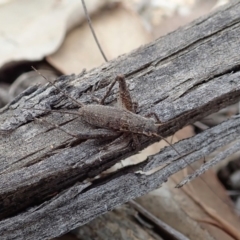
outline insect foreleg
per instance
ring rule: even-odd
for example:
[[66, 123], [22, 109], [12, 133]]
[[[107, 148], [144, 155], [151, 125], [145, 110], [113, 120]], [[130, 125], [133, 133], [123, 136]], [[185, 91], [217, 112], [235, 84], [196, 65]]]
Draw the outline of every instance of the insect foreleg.
[[157, 122], [160, 123], [161, 123], [161, 121], [156, 113], [152, 112], [150, 114], [149, 112], [146, 116], [145, 114], [145, 117], [150, 118], [150, 117], [154, 117]]
[[104, 105], [104, 102], [109, 95], [110, 92], [117, 81], [117, 76], [110, 84], [104, 96], [99, 102], [100, 104]]

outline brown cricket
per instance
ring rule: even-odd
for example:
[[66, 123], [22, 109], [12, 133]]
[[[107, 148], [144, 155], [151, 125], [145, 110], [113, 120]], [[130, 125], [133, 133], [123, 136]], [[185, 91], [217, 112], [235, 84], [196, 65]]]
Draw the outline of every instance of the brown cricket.
[[[79, 109], [79, 114], [83, 119], [85, 121], [94, 126], [111, 129], [122, 132], [127, 132], [137, 134], [145, 135], [150, 137], [153, 136], [160, 136], [156, 133], [158, 132], [158, 127], [162, 124], [156, 124], [153, 119], [144, 117], [136, 114], [136, 107], [135, 107], [129, 92], [124, 76], [120, 75], [115, 78], [115, 80], [111, 84], [104, 97], [100, 102], [103, 105], [97, 104], [85, 105]], [[104, 106], [104, 101], [108, 95], [111, 89], [117, 81], [119, 84], [119, 91], [118, 104], [123, 107], [119, 108], [108, 106]]]
[[[130, 93], [125, 80], [124, 76], [118, 75], [115, 79], [110, 85], [105, 95], [99, 103], [100, 104], [95, 104], [85, 105], [79, 102], [75, 99], [68, 95], [59, 88], [53, 83], [49, 81], [37, 71], [38, 73], [54, 86], [67, 97], [71, 99], [74, 102], [80, 107], [77, 114], [85, 121], [92, 125], [101, 128], [88, 133], [77, 135], [69, 133], [62, 129], [56, 125], [55, 126], [59, 128], [68, 134], [74, 137], [79, 138], [86, 139], [103, 137], [104, 138], [113, 137], [117, 138], [110, 144], [115, 143], [127, 138], [127, 137], [133, 140], [133, 146], [139, 150], [140, 144], [138, 138], [139, 136], [144, 135], [150, 137], [158, 137], [162, 139], [168, 143], [178, 154], [185, 161], [186, 161], [172, 144], [164, 138], [159, 135], [158, 131], [160, 126], [162, 125], [157, 115], [154, 113], [149, 114], [148, 117], [151, 115], [155, 117], [156, 121], [154, 119], [141, 116], [136, 113], [136, 104], [132, 100]], [[119, 91], [118, 104], [121, 108], [106, 106], [104, 105], [104, 101], [108, 96], [111, 90], [116, 83], [117, 81], [119, 85]], [[91, 21], [88, 15], [87, 11], [85, 6], [84, 10], [90, 26], [91, 30], [101, 52], [103, 52], [94, 32], [91, 25]], [[209, 185], [200, 177], [205, 184], [209, 187]], [[105, 61], [107, 61], [107, 57], [103, 54]], [[214, 191], [210, 188], [213, 193], [218, 196]], [[121, 133], [123, 137], [119, 137]], [[83, 7], [85, 4], [83, 0]]]
[[83, 120], [94, 126], [111, 129], [122, 132], [127, 132], [137, 134], [145, 135], [150, 137], [154, 136], [158, 136], [158, 127], [162, 124], [156, 124], [154, 120], [150, 118], [146, 118], [129, 111], [125, 109], [121, 109], [113, 107], [101, 105], [97, 105], [87, 105], [79, 109], [79, 114]]
[[[119, 136], [119, 133], [127, 133], [132, 135], [133, 142], [135, 148], [139, 148], [140, 145], [138, 140], [137, 135], [144, 135], [150, 137], [157, 137], [162, 138], [158, 133], [158, 129], [161, 124], [155, 113], [148, 114], [148, 116], [153, 115], [158, 121], [157, 123], [151, 118], [144, 117], [135, 113], [137, 104], [133, 102], [128, 88], [124, 76], [118, 75], [112, 83], [111, 83], [104, 96], [101, 100], [98, 100], [99, 104], [92, 104], [86, 105], [79, 102], [67, 94], [58, 87], [50, 81], [34, 68], [33, 68], [36, 72], [44, 78], [52, 85], [55, 87], [62, 93], [76, 103], [80, 107], [77, 113], [73, 113], [81, 117], [81, 119], [93, 126], [101, 128], [106, 129], [114, 130]], [[117, 81], [119, 85], [119, 89], [118, 104], [121, 108], [117, 107], [105, 106], [104, 102]], [[98, 138], [99, 136], [104, 137], [112, 137], [112, 133], [108, 131], [100, 131], [98, 129], [91, 132], [93, 133], [80, 135], [71, 134], [65, 131], [68, 134], [77, 138]], [[163, 138], [167, 143], [171, 145], [167, 140]], [[55, 125], [56, 127], [61, 129], [59, 126]]]

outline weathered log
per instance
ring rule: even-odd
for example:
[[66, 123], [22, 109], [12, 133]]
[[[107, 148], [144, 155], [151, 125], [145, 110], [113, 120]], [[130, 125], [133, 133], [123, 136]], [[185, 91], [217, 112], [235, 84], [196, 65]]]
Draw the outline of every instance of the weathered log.
[[[103, 139], [78, 141], [63, 132], [48, 125], [43, 125], [31, 120], [40, 116], [50, 122], [61, 125], [64, 129], [73, 133], [90, 132], [95, 128], [85, 123], [74, 115], [53, 112], [47, 115], [42, 112], [26, 108], [55, 109], [78, 107], [49, 84], [42, 87], [31, 87], [1, 110], [0, 121], [1, 134], [0, 139], [0, 216], [1, 220], [0, 225], [1, 239], [48, 239], [60, 235], [88, 222], [92, 219], [117, 206], [157, 188], [173, 174], [192, 162], [222, 146], [237, 139], [239, 135], [240, 127], [239, 116], [229, 120], [190, 139], [182, 141], [174, 145], [185, 159], [182, 159], [170, 146], [140, 164], [116, 171], [109, 176], [91, 180], [120, 160], [137, 152], [124, 142], [101, 152], [98, 147], [104, 146], [111, 141]], [[138, 103], [138, 114], [144, 115], [150, 112], [156, 112], [163, 124], [159, 131], [162, 136], [169, 136], [184, 126], [190, 124], [239, 100], [240, 86], [239, 55], [240, 15], [240, 1], [235, 1], [218, 11], [213, 13], [130, 53], [79, 76], [72, 75], [60, 77], [57, 81], [58, 86], [79, 101], [88, 104], [92, 103], [90, 90], [94, 87], [94, 96], [102, 96], [110, 82], [118, 74], [125, 74], [133, 97]], [[145, 173], [165, 163], [169, 163], [166, 167], [146, 176]], [[142, 138], [141, 149], [157, 140]], [[114, 104], [116, 93], [111, 93], [107, 104]]]

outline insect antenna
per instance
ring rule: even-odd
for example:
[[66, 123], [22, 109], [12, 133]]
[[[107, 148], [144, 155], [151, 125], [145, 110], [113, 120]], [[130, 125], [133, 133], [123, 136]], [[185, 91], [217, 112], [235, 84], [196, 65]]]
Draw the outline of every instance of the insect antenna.
[[66, 93], [54, 83], [52, 82], [48, 79], [35, 68], [32, 66], [32, 69], [36, 72], [43, 78], [53, 86], [60, 92], [65, 96], [70, 99], [78, 105], [78, 106], [82, 107], [85, 105], [79, 102], [75, 99]]
[[[66, 93], [61, 89], [54, 83], [52, 82], [46, 77], [36, 69], [32, 66], [32, 69], [36, 72], [43, 78], [53, 86], [61, 93], [66, 97], [68, 98], [78, 105], [78, 106], [83, 107], [84, 105], [76, 100]], [[78, 115], [79, 117], [79, 113], [70, 111], [58, 110], [53, 110], [34, 108], [24, 108], [22, 109], [30, 110], [47, 111], [62, 113], [74, 115]], [[72, 137], [78, 138], [77, 137], [77, 135], [70, 133], [66, 131], [57, 124], [55, 124], [51, 123], [46, 120], [35, 118], [34, 118], [36, 121], [43, 122], [43, 121], [56, 128], [64, 132], [68, 135]]]
[[57, 124], [51, 123], [48, 121], [44, 119], [35, 118], [34, 120], [35, 120], [39, 122], [45, 122], [54, 128], [61, 130], [61, 131], [70, 136], [73, 137], [77, 138], [77, 135], [71, 133], [62, 128], [61, 126]]
[[79, 117], [79, 113], [71, 111], [61, 110], [46, 109], [32, 108], [25, 108], [23, 107], [22, 109], [30, 110], [34, 110], [48, 112], [53, 112], [62, 113], [74, 115], [78, 115]]
[[[73, 134], [63, 129], [60, 125], [56, 124], [50, 122], [45, 119], [39, 118], [34, 117], [33, 119], [39, 122], [44, 122], [55, 128], [60, 130], [66, 134], [72, 137], [77, 138], [79, 137], [75, 134]], [[46, 111], [53, 112], [68, 114], [75, 115], [79, 116], [79, 113], [70, 111], [55, 110], [34, 108], [21, 108], [23, 109], [30, 110], [34, 110], [46, 112]]]
[[95, 41], [106, 63], [107, 61], [108, 63], [108, 60], [102, 49], [97, 37], [93, 28], [91, 20], [86, 7], [85, 2], [86, 1], [82, 0], [82, 3], [86, 18], [87, 18], [88, 24], [89, 26]]

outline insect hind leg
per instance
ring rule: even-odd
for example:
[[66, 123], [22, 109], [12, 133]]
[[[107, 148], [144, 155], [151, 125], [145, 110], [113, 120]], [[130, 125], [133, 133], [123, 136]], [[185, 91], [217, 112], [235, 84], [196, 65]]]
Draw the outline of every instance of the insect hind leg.
[[130, 92], [125, 79], [123, 75], [120, 75], [116, 77], [116, 81], [118, 81], [119, 85], [119, 89], [118, 104], [123, 108], [129, 111], [135, 113], [136, 111], [137, 105], [138, 104], [133, 102], [131, 97]]
[[118, 75], [110, 84], [104, 96], [99, 102], [100, 104], [104, 105], [104, 103], [106, 99], [109, 95], [116, 82], [118, 82], [119, 86], [119, 90], [118, 103], [121, 107], [127, 110], [135, 113], [137, 104], [133, 102], [124, 76], [122, 75]]

